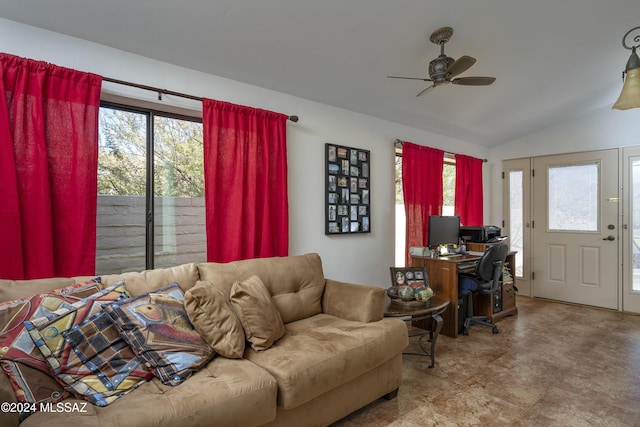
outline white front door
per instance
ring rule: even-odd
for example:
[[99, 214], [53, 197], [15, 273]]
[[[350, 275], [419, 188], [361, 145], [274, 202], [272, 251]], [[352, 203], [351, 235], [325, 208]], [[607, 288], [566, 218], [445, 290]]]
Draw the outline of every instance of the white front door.
[[619, 207], [620, 195], [618, 180], [618, 149], [533, 158], [533, 249], [532, 284], [533, 296], [618, 310], [618, 279], [621, 268], [618, 260], [620, 227]]

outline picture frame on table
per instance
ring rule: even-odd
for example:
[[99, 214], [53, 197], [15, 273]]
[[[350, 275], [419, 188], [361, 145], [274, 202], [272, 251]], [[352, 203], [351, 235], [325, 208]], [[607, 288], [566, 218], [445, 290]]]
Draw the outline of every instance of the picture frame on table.
[[390, 267], [391, 281], [391, 286], [402, 286], [404, 285], [409, 286], [416, 282], [423, 287], [430, 287], [428, 275], [425, 267]]

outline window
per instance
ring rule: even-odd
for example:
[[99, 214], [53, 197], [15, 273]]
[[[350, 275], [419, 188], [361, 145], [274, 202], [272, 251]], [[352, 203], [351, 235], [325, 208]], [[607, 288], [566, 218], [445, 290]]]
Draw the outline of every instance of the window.
[[[405, 264], [406, 224], [406, 219], [402, 186], [402, 148], [396, 148], [395, 163], [395, 197], [396, 201], [395, 240], [395, 263], [397, 267]], [[449, 216], [454, 216], [455, 196], [455, 176], [456, 172], [455, 165], [455, 158], [445, 156], [443, 168], [443, 200], [442, 215]]]
[[454, 209], [455, 205], [455, 181], [456, 174], [455, 159], [445, 157], [443, 168], [443, 199], [442, 216], [453, 216], [455, 211]]
[[112, 104], [103, 104], [100, 109], [99, 124], [97, 246], [96, 271], [100, 274], [141, 270], [206, 260], [206, 248], [202, 125], [199, 119]]
[[523, 277], [524, 230], [524, 170], [511, 170], [509, 173], [509, 214], [510, 246], [511, 250], [517, 251], [515, 258], [515, 271], [516, 277]]
[[631, 177], [629, 194], [631, 195], [630, 199], [631, 213], [631, 238], [629, 244], [632, 256], [632, 284], [631, 288], [632, 292], [640, 292], [640, 158], [632, 156], [630, 164], [630, 171]]
[[599, 203], [599, 164], [586, 164], [569, 166], [549, 167], [548, 172], [548, 227], [550, 231], [598, 231]]
[[404, 208], [404, 200], [402, 184], [402, 151], [400, 148], [396, 148], [395, 163], [395, 266], [404, 266], [405, 262], [406, 227], [406, 216]]

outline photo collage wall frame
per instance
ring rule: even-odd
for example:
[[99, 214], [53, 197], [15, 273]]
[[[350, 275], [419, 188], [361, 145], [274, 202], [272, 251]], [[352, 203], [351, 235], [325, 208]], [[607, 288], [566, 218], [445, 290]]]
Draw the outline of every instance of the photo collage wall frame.
[[326, 155], [325, 228], [325, 234], [329, 235], [361, 233], [367, 233], [371, 232], [370, 197], [370, 151], [326, 143], [325, 145]]

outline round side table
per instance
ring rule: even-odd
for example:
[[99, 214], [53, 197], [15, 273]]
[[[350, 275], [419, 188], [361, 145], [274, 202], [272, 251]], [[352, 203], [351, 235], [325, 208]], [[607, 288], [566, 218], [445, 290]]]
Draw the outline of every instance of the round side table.
[[[437, 338], [443, 324], [443, 320], [440, 315], [446, 310], [451, 302], [444, 296], [436, 295], [425, 303], [420, 303], [414, 302], [408, 303], [392, 300], [386, 295], [384, 314], [385, 317], [411, 317], [405, 321], [414, 321], [418, 320], [431, 319], [431, 328], [424, 333], [409, 335], [409, 338], [418, 336], [418, 343], [423, 353], [417, 353], [405, 352], [402, 354], [413, 355], [427, 356], [431, 358], [431, 363], [428, 368], [432, 368], [435, 364], [435, 347]], [[429, 337], [430, 345], [430, 350], [426, 349], [423, 340], [427, 335]]]

